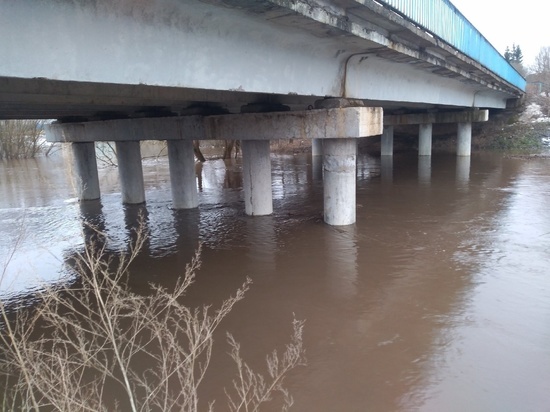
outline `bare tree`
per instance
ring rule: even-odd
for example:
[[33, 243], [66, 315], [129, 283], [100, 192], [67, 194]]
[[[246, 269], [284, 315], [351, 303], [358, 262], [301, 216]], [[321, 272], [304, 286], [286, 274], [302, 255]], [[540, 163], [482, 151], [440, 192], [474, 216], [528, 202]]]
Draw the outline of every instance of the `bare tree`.
[[535, 63], [531, 68], [532, 73], [529, 77], [530, 83], [528, 89], [528, 93], [530, 100], [538, 105], [545, 116], [550, 116], [550, 46], [546, 46], [541, 48], [535, 59]]
[[44, 123], [44, 120], [0, 120], [0, 159], [32, 158], [42, 152], [47, 155], [50, 151], [52, 146], [48, 146], [42, 135], [42, 131]]
[[539, 52], [535, 58], [535, 62], [531, 69], [533, 73], [545, 75], [550, 76], [550, 46], [546, 46], [541, 48]]

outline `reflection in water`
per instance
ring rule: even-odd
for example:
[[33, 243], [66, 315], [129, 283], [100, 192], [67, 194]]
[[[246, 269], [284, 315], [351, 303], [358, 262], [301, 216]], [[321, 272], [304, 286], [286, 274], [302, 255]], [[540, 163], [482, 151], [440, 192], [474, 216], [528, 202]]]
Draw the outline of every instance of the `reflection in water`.
[[247, 274], [254, 277], [259, 276], [273, 276], [276, 272], [276, 261], [275, 257], [277, 252], [277, 239], [274, 224], [274, 216], [258, 216], [250, 219], [244, 219], [244, 239], [247, 249], [246, 258], [247, 264]]
[[456, 161], [456, 181], [459, 186], [467, 187], [470, 177], [470, 172], [471, 156], [457, 156]]
[[429, 186], [431, 181], [431, 163], [432, 159], [431, 156], [418, 156], [418, 176], [419, 184], [425, 186]]
[[385, 155], [380, 157], [380, 170], [382, 181], [387, 183], [391, 183], [393, 180], [393, 164], [394, 156]]
[[341, 227], [331, 227], [326, 229], [324, 240], [325, 240], [327, 271], [329, 282], [329, 289], [334, 293], [335, 297], [342, 298], [351, 298], [355, 296], [356, 292], [358, 271], [357, 262], [358, 248], [357, 250], [356, 227], [353, 225]]
[[82, 234], [85, 245], [93, 245], [98, 248], [103, 247], [106, 240], [106, 236], [107, 230], [101, 200], [94, 200], [84, 201], [80, 202], [80, 217], [82, 225]]
[[200, 213], [198, 209], [190, 209], [186, 210], [172, 210], [174, 223], [172, 236], [167, 236], [167, 239], [171, 239], [173, 243], [170, 248], [165, 249], [170, 252], [168, 253], [177, 255], [178, 267], [184, 268], [191, 260], [199, 246], [199, 241], [200, 231], [199, 227], [200, 223]]
[[[149, 225], [149, 213], [146, 204], [125, 204], [121, 206], [124, 213], [124, 219], [127, 239], [127, 243], [133, 242], [139, 230], [144, 230], [147, 238], [151, 239], [152, 234]], [[144, 246], [145, 247], [144, 252], [149, 253], [150, 249], [148, 240]]]
[[[457, 411], [547, 410], [550, 381], [550, 280], [547, 265], [550, 255], [550, 222], [546, 208], [550, 201], [550, 175], [547, 160], [522, 161], [494, 156], [463, 158], [446, 157], [431, 156], [431, 163], [413, 153], [397, 157], [382, 156], [380, 160], [363, 155], [358, 158], [357, 225], [343, 228], [329, 227], [322, 222], [322, 184], [311, 156], [272, 156], [275, 214], [264, 217], [245, 217], [241, 189], [240, 161], [212, 161], [198, 167], [200, 207], [194, 210], [172, 210], [166, 160], [144, 162], [147, 206], [121, 206], [119, 189], [103, 184], [101, 201], [75, 203], [60, 159], [43, 159], [37, 162], [0, 164], [0, 263], [7, 260], [13, 245], [21, 238], [1, 285], [2, 294], [25, 294], [41, 283], [64, 280], [64, 259], [95, 237], [84, 221], [107, 233], [110, 251], [125, 251], [141, 213], [144, 217], [150, 240], [131, 271], [131, 287], [145, 294], [150, 281], [170, 286], [181, 273], [200, 243], [203, 247], [202, 268], [187, 298], [190, 304], [218, 303], [251, 275], [254, 285], [223, 325], [213, 357], [212, 373], [207, 375], [201, 399], [216, 399], [223, 404], [223, 385], [230, 385], [232, 369], [223, 344], [225, 330], [231, 331], [242, 344], [243, 354], [251, 364], [262, 367], [265, 353], [287, 342], [292, 316], [307, 320], [305, 334], [308, 366], [295, 371], [287, 380], [297, 411]], [[102, 183], [110, 179], [113, 169], [101, 170]]]

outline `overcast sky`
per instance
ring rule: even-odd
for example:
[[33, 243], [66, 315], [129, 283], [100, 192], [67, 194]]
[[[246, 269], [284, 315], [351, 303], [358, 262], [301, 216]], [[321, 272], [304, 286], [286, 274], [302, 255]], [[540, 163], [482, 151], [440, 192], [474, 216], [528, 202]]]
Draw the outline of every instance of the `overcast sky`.
[[529, 66], [533, 64], [535, 57], [542, 46], [550, 46], [550, 25], [548, 21], [550, 14], [550, 3], [545, 0], [523, 0], [519, 1], [495, 0], [450, 0], [460, 11], [481, 33], [502, 55], [508, 45], [511, 49], [513, 42], [521, 47], [524, 58], [524, 65]]

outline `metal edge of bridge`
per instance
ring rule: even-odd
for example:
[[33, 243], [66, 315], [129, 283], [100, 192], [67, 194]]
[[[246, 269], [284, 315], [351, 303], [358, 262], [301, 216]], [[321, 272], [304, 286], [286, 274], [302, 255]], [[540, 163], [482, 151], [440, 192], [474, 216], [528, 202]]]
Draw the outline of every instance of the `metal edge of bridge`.
[[[431, 0], [432, 10], [425, 10], [420, 0], [379, 0], [379, 2], [403, 17], [409, 19], [426, 31], [437, 37], [496, 74], [516, 87], [525, 90], [526, 80], [487, 39], [462, 13], [450, 0]], [[407, 5], [409, 10], [403, 10]], [[457, 35], [459, 29], [461, 35]], [[464, 37], [464, 31], [468, 32]]]
[[[524, 90], [502, 78], [489, 69], [449, 44], [435, 34], [412, 22], [389, 6], [373, 0], [338, 0], [331, 2], [331, 7], [327, 4], [315, 3], [305, 0], [264, 0], [274, 6], [287, 9], [291, 14], [316, 23], [321, 26], [328, 27], [335, 31], [379, 44], [380, 48], [364, 52], [386, 59], [402, 63], [409, 63], [430, 70], [435, 74], [452, 78], [462, 77], [465, 81], [479, 84], [490, 89], [503, 92], [517, 98], [523, 95]], [[303, 24], [302, 29], [318, 34], [320, 28], [310, 24]], [[288, 18], [288, 15], [280, 15], [270, 21], [276, 21]], [[344, 89], [341, 97], [346, 97]]]

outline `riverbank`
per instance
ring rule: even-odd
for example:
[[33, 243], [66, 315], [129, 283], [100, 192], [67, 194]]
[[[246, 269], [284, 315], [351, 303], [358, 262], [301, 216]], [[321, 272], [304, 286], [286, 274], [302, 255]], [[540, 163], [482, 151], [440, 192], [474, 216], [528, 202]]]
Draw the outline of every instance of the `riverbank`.
[[524, 150], [535, 151], [543, 149], [545, 145], [545, 139], [550, 139], [550, 118], [543, 116], [537, 105], [529, 104], [516, 109], [512, 109], [494, 113], [492, 113], [488, 122], [476, 125], [475, 131], [472, 137], [472, 144], [474, 149], [520, 150]]

